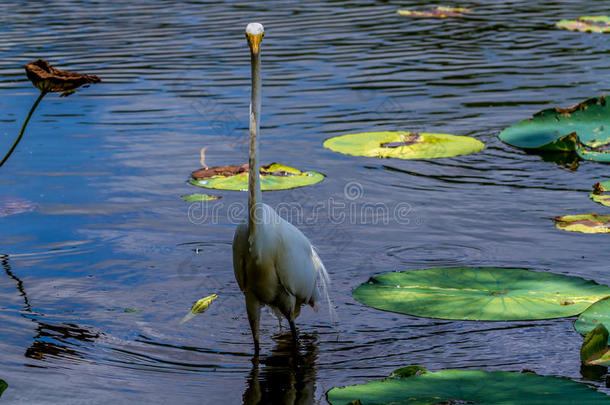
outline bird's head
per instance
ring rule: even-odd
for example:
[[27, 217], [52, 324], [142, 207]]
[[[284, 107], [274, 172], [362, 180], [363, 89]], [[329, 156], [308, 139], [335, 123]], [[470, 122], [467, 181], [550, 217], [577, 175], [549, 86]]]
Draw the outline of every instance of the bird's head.
[[246, 37], [250, 48], [252, 53], [256, 55], [259, 51], [261, 42], [264, 35], [264, 28], [262, 24], [258, 23], [249, 23], [246, 28]]

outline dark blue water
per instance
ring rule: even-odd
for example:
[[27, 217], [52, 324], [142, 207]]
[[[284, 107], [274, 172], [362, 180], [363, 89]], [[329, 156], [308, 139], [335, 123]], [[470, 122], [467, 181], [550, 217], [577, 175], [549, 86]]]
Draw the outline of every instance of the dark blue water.
[[[576, 234], [555, 229], [551, 219], [557, 215], [605, 211], [586, 197], [593, 184], [608, 177], [608, 165], [574, 161], [573, 157], [529, 155], [497, 140], [498, 131], [548, 106], [567, 106], [610, 90], [609, 44], [608, 37], [555, 29], [557, 19], [610, 13], [608, 2], [522, 1], [459, 4], [475, 10], [469, 19], [413, 20], [396, 15], [397, 8], [420, 6], [426, 2], [133, 2], [128, 5], [64, 0], [35, 3], [11, 0], [0, 3], [0, 150], [8, 149], [37, 93], [25, 77], [22, 65], [42, 56], [61, 68], [99, 75], [104, 81], [64, 99], [49, 94], [37, 110], [18, 149], [0, 171], [0, 203], [15, 202], [27, 212], [0, 217], [0, 377], [10, 385], [1, 398], [7, 403], [241, 403], [255, 403], [258, 396], [277, 403], [324, 403], [324, 393], [334, 386], [358, 383], [384, 376], [397, 367], [417, 363], [433, 370], [452, 368], [520, 371], [525, 368], [544, 375], [565, 376], [603, 390], [601, 379], [581, 375], [579, 353], [582, 337], [573, 330], [573, 318], [530, 322], [466, 322], [425, 319], [374, 310], [352, 300], [351, 290], [375, 273], [440, 266], [505, 266], [557, 272], [610, 283], [608, 241], [605, 235]], [[263, 71], [262, 163], [275, 161], [328, 175], [322, 183], [305, 189], [264, 193], [267, 204], [299, 203], [300, 216], [290, 217], [317, 246], [333, 280], [330, 294], [339, 316], [337, 336], [326, 314], [305, 310], [297, 322], [303, 339], [299, 359], [291, 355], [289, 336], [278, 333], [277, 322], [268, 313], [263, 317], [261, 366], [251, 367], [252, 343], [243, 301], [232, 272], [231, 243], [239, 208], [246, 203], [246, 193], [221, 191], [223, 199], [194, 208], [179, 197], [200, 190], [186, 183], [191, 171], [200, 168], [200, 149], [205, 146], [207, 165], [246, 163], [250, 67], [244, 29], [250, 21], [264, 22]], [[409, 130], [470, 135], [486, 143], [486, 150], [470, 156], [420, 161], [384, 160], [339, 155], [321, 147], [325, 138], [346, 133], [379, 130]], [[220, 295], [206, 314], [180, 326], [179, 321], [195, 300], [213, 293]], [[361, 207], [380, 202], [392, 213], [398, 206], [409, 208], [386, 221], [361, 214]], [[330, 216], [327, 207], [339, 203], [347, 207], [342, 221]]]

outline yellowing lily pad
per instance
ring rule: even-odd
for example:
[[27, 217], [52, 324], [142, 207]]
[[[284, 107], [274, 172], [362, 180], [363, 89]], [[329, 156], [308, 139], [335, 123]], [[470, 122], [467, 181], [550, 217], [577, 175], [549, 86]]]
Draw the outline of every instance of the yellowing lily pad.
[[195, 315], [204, 313], [210, 305], [218, 296], [216, 293], [211, 295], [203, 298], [196, 301], [187, 315], [184, 316], [180, 323], [183, 323], [193, 318]]
[[449, 17], [459, 17], [465, 15], [462, 13], [467, 13], [473, 11], [467, 8], [460, 8], [440, 6], [430, 10], [421, 11], [407, 10], [402, 10], [404, 9], [397, 10], [397, 13], [402, 16], [420, 18], [441, 18], [441, 19]]
[[547, 319], [574, 316], [585, 310], [590, 304], [610, 295], [610, 287], [580, 278], [567, 276], [546, 272], [538, 272], [522, 269], [485, 267], [481, 268], [457, 267], [455, 268], [434, 268], [422, 270], [386, 273], [375, 277], [357, 287], [353, 292], [354, 298], [363, 304], [379, 309], [422, 317], [465, 320], [480, 320], [495, 321]]
[[584, 365], [591, 366], [610, 366], [610, 352], [608, 346], [608, 338], [609, 334], [607, 329], [603, 324], [599, 324], [589, 332], [586, 334], [580, 353], [581, 361]]
[[222, 196], [217, 196], [200, 193], [192, 193], [194, 194], [180, 196], [182, 199], [187, 202], [200, 202], [214, 200], [222, 198], [220, 197]]
[[384, 132], [376, 132], [349, 134], [331, 138], [324, 142], [323, 146], [333, 151], [349, 155], [388, 158], [413, 159], [426, 159], [448, 157], [468, 154], [479, 151], [484, 148], [484, 144], [472, 137], [433, 133], [422, 133], [399, 131], [388, 131]]
[[570, 108], [552, 108], [543, 110], [537, 113], [531, 118], [522, 121], [500, 132], [499, 137], [502, 141], [510, 145], [525, 149], [536, 149], [544, 151], [574, 151], [583, 159], [604, 162], [610, 162], [610, 105], [604, 96], [589, 99]]
[[593, 191], [590, 195], [590, 198], [594, 201], [605, 206], [610, 206], [610, 180], [605, 182], [596, 183], [594, 186]]
[[[301, 171], [295, 168], [276, 163], [271, 164], [260, 168], [261, 187], [262, 191], [282, 190], [307, 186], [315, 184], [323, 180], [325, 176], [320, 173], [312, 171]], [[225, 166], [199, 170], [192, 173], [193, 179], [188, 182], [196, 186], [213, 189], [245, 191], [248, 189], [248, 164], [240, 166]]]
[[601, 215], [594, 213], [589, 214], [573, 215], [567, 215], [554, 218], [557, 228], [562, 229], [567, 231], [587, 233], [610, 233], [610, 215]]
[[557, 23], [557, 27], [573, 31], [587, 32], [600, 33], [610, 33], [610, 16], [601, 15], [599, 16], [584, 16], [580, 17], [576, 20], [562, 20]]
[[359, 404], [363, 405], [402, 404], [518, 404], [522, 405], [539, 404], [597, 404], [610, 402], [610, 397], [586, 386], [565, 378], [542, 376], [530, 372], [520, 373], [503, 371], [461, 370], [445, 370], [434, 372], [427, 372], [402, 378], [390, 378], [372, 381], [364, 384], [331, 389], [327, 394], [328, 401], [333, 405]]

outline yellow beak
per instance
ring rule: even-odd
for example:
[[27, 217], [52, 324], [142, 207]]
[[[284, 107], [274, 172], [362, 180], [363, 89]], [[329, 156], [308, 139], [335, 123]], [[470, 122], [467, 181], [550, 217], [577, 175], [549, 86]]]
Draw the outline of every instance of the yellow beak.
[[263, 34], [255, 34], [257, 35], [246, 33], [247, 40], [250, 47], [251, 51], [254, 55], [258, 54], [260, 48], [260, 44], [262, 40]]

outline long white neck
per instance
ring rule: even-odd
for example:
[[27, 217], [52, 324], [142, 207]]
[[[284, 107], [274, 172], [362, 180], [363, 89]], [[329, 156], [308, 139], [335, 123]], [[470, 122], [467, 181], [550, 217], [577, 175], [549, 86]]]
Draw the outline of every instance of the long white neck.
[[255, 53], [251, 51], [251, 68], [252, 86], [250, 110], [250, 122], [249, 126], [250, 130], [249, 163], [249, 181], [248, 190], [249, 198], [248, 202], [249, 214], [249, 234], [251, 243], [255, 240], [257, 225], [262, 222], [262, 201], [258, 157], [258, 137], [260, 130], [259, 124], [260, 120], [261, 104], [261, 92], [260, 51]]

